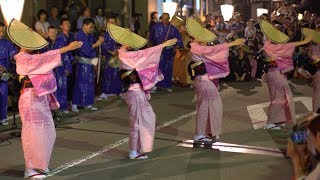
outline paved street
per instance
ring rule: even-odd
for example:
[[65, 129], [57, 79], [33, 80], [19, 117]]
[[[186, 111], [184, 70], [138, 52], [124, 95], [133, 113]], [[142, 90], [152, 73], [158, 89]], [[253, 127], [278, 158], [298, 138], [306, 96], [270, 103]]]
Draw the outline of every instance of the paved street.
[[[57, 123], [57, 137], [50, 166], [52, 173], [48, 179], [90, 179], [94, 180], [111, 179], [202, 179], [229, 180], [237, 179], [256, 180], [267, 180], [271, 179], [284, 180], [289, 180], [292, 174], [291, 163], [280, 152], [285, 150], [289, 130], [273, 131], [267, 131], [260, 128], [263, 123], [267, 106], [262, 104], [268, 102], [268, 91], [265, 82], [230, 83], [222, 85], [220, 92], [222, 98], [224, 111], [223, 122], [223, 133], [220, 138], [222, 143], [229, 143], [233, 144], [260, 147], [262, 151], [277, 152], [278, 156], [270, 155], [255, 154], [250, 151], [246, 153], [228, 152], [233, 150], [227, 148], [219, 150], [194, 148], [181, 146], [182, 142], [193, 137], [195, 121], [195, 105], [192, 101], [194, 93], [192, 89], [175, 86], [172, 92], [157, 91], [152, 98], [151, 103], [157, 116], [157, 128], [153, 153], [149, 154], [149, 160], [131, 160], [127, 159], [129, 148], [127, 141], [129, 127], [126, 103], [122, 99], [115, 97], [97, 103], [99, 110], [95, 112], [80, 109], [80, 113], [72, 113], [63, 117], [62, 122]], [[18, 130], [0, 132], [0, 137], [7, 137], [7, 141], [0, 142], [0, 180], [22, 179], [24, 168], [24, 163], [20, 138], [11, 138], [10, 133], [20, 131]], [[310, 99], [312, 91], [310, 82], [294, 80], [290, 82], [295, 99], [297, 118], [310, 110]], [[5, 129], [0, 127], [0, 131]]]

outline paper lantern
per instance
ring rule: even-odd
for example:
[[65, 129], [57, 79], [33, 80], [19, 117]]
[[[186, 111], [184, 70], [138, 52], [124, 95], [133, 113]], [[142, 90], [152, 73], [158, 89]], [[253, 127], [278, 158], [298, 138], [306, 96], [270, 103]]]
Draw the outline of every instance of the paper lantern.
[[263, 14], [268, 14], [268, 9], [262, 8], [257, 8], [257, 17], [259, 17]]
[[174, 15], [177, 9], [178, 3], [174, 2], [165, 2], [161, 5], [163, 5], [163, 11], [164, 13], [168, 13], [170, 16], [170, 21], [171, 19]]
[[11, 22], [12, 19], [15, 19], [19, 21], [21, 20], [22, 12], [23, 12], [24, 0], [0, 0], [0, 4], [2, 13], [5, 21], [7, 24]]
[[228, 21], [232, 18], [234, 10], [234, 6], [227, 4], [223, 4], [225, 5], [221, 5], [221, 12], [223, 17], [225, 21]]

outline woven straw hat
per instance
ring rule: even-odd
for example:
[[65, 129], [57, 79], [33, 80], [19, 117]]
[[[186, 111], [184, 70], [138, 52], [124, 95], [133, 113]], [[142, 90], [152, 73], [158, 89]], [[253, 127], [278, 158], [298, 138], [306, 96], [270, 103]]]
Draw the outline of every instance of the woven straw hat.
[[267, 21], [263, 20], [260, 21], [260, 26], [262, 31], [267, 38], [273, 42], [278, 44], [285, 43], [291, 39], [288, 36], [277, 29], [271, 24]]
[[8, 26], [7, 31], [7, 33], [10, 39], [17, 45], [22, 48], [28, 49], [31, 50], [36, 50], [41, 49], [48, 45], [48, 42], [40, 35], [27, 26], [23, 23], [15, 19], [12, 19]]
[[313, 39], [311, 40], [315, 43], [320, 43], [320, 32], [318, 32], [312, 29], [306, 28], [302, 28], [302, 29], [301, 31], [304, 36], [304, 37], [308, 37], [309, 35], [313, 34]]
[[252, 48], [247, 45], [243, 44], [243, 45], [236, 46], [235, 50], [239, 50], [241, 48], [247, 53], [253, 53], [253, 52]]
[[113, 24], [108, 23], [107, 28], [110, 35], [117, 43], [127, 45], [132, 48], [138, 49], [141, 48], [147, 44], [147, 40], [144, 38], [136, 34], [129, 30]]
[[184, 21], [181, 17], [178, 16], [178, 13], [175, 13], [171, 20], [171, 24], [176, 27], [178, 27], [182, 25], [183, 25]]
[[201, 41], [204, 42], [210, 42], [214, 41], [217, 37], [217, 36], [203, 26], [203, 23], [195, 18], [187, 18], [186, 23], [186, 29], [188, 33], [196, 39]]

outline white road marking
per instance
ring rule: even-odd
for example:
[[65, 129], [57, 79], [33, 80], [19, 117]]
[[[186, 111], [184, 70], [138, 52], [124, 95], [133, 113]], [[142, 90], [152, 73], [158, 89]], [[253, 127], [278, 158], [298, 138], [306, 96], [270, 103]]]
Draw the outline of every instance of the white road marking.
[[[220, 142], [213, 142], [211, 148], [213, 149], [225, 152], [229, 152], [240, 153], [250, 154], [263, 155], [279, 157], [284, 157], [283, 153], [278, 149], [276, 148], [272, 148], [253, 146], [243, 145], [235, 144]], [[193, 148], [194, 147], [193, 140], [186, 140], [176, 146]], [[199, 149], [200, 147], [205, 148], [205, 145], [203, 144], [201, 145], [197, 145]]]
[[[129, 139], [128, 138], [124, 138], [112, 144], [106, 146], [100, 150], [91, 154], [86, 155], [81, 157], [81, 158], [66, 163], [58, 167], [51, 171], [50, 172], [48, 175], [48, 177], [53, 176], [66, 170], [75, 166], [91, 159], [102, 154], [120, 146], [126, 143], [128, 143]], [[158, 130], [167, 127], [183, 119], [187, 118], [196, 114], [196, 111], [193, 111], [193, 112], [183, 115], [174, 119], [170, 121], [165, 122], [154, 129]]]
[[[264, 103], [263, 103], [247, 106], [247, 110], [251, 119], [254, 129], [258, 129], [264, 127], [266, 124], [267, 119], [267, 115], [263, 108], [267, 108], [269, 106], [270, 102], [266, 102]], [[295, 102], [300, 102], [305, 105], [306, 108], [310, 111], [312, 111], [312, 98], [310, 97], [294, 97], [293, 100]], [[298, 114], [296, 115], [296, 119], [298, 119], [304, 116], [310, 112], [306, 112], [308, 113], [304, 113]]]

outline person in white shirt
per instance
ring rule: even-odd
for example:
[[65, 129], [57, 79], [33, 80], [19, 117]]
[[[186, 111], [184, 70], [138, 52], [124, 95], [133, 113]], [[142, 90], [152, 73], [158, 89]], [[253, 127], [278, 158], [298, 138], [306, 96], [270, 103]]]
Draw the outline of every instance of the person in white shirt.
[[254, 21], [255, 20], [251, 19], [248, 21], [248, 25], [245, 29], [245, 35], [244, 33], [245, 38], [255, 38], [256, 36], [256, 29], [254, 25]]
[[41, 11], [40, 9], [37, 15], [38, 19], [38, 20], [35, 24], [35, 28], [36, 32], [46, 39], [48, 37], [47, 35], [49, 24], [46, 20], [47, 18], [47, 12], [45, 10], [41, 9]]

